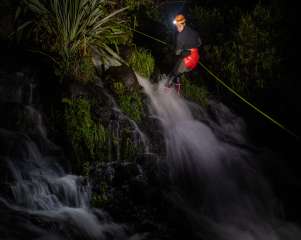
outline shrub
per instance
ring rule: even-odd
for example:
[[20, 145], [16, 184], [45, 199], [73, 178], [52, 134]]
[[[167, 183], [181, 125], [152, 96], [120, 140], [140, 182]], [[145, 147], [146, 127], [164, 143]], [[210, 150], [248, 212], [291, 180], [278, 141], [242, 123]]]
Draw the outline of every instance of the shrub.
[[[232, 45], [232, 50], [228, 52], [230, 62], [234, 65], [237, 72], [236, 76], [233, 75], [232, 81], [236, 83], [237, 90], [244, 90], [244, 93], [249, 94], [247, 91], [263, 88], [267, 88], [276, 77], [278, 66], [280, 60], [276, 52], [273, 31], [274, 27], [270, 9], [262, 7], [259, 3], [251, 14], [246, 14], [241, 17], [239, 28], [236, 34], [236, 43]], [[231, 69], [229, 67], [225, 69], [231, 73]]]
[[[204, 40], [208, 43], [203, 46], [206, 54], [206, 60], [210, 66], [208, 66], [224, 80], [236, 91], [245, 96], [250, 97], [255, 90], [264, 89], [268, 89], [271, 85], [273, 81], [277, 80], [280, 60], [276, 47], [276, 41], [275, 24], [270, 9], [259, 4], [257, 4], [252, 12], [244, 12], [233, 9], [233, 16], [226, 15], [222, 16], [218, 10], [212, 11], [201, 9], [194, 9], [194, 18], [199, 20], [198, 25], [209, 40]], [[229, 21], [229, 26], [233, 26], [227, 33], [220, 31], [213, 33], [209, 29], [215, 29], [226, 20]], [[221, 89], [218, 85], [217, 90]], [[212, 39], [214, 37], [217, 39]]]
[[81, 57], [91, 57], [93, 47], [97, 49], [102, 58], [119, 58], [117, 54], [112, 50], [110, 46], [125, 41], [130, 38], [126, 26], [126, 21], [116, 16], [128, 8], [122, 8], [111, 13], [107, 13], [106, 0], [25, 0], [25, 5], [33, 14], [33, 19], [23, 24], [23, 26], [27, 26], [30, 22], [32, 25], [32, 32], [36, 40], [39, 44], [42, 50], [48, 54], [57, 64], [62, 75], [68, 74], [72, 75], [77, 72], [74, 68], [80, 68]]
[[154, 70], [155, 65], [155, 61], [153, 57], [149, 51], [145, 49], [141, 48], [135, 48], [135, 49], [131, 56], [129, 60], [129, 65], [138, 73], [142, 76], [149, 79]]

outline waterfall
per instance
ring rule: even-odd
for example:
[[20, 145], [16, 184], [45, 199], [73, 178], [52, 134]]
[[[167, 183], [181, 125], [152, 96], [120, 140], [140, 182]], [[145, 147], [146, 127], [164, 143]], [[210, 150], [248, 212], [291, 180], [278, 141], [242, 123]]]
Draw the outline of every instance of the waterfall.
[[[143, 147], [143, 151], [146, 155], [150, 152], [149, 147], [149, 140], [146, 136], [141, 130], [135, 121], [130, 118], [125, 114], [122, 112], [112, 95], [111, 95], [104, 89], [102, 89], [105, 95], [108, 99], [110, 103], [112, 106], [112, 110], [117, 114], [120, 119], [120, 120], [124, 120], [128, 122], [129, 123], [132, 130], [132, 133], [135, 145], [138, 146], [142, 145]], [[114, 137], [119, 138], [119, 135], [120, 129], [118, 120], [111, 120], [109, 127], [112, 132]], [[119, 151], [119, 147], [117, 144], [117, 153], [115, 153], [119, 156], [120, 155]], [[100, 87], [102, 88], [102, 86], [98, 86]]]
[[[90, 203], [90, 198], [91, 192], [89, 184], [83, 177], [70, 174], [66, 172], [61, 166], [61, 162], [64, 158], [59, 153], [58, 148], [48, 140], [38, 144], [25, 134], [7, 130], [0, 129], [0, 163], [4, 161], [9, 172], [6, 178], [9, 179], [6, 194], [0, 193], [0, 207], [1, 216], [7, 216], [0, 220], [0, 239], [6, 240], [23, 239], [49, 239], [53, 240], [74, 239], [99, 239], [103, 240], [110, 239], [118, 240], [133, 239], [137, 240], [141, 239], [138, 235], [130, 236], [129, 231], [125, 225], [114, 223], [108, 214], [101, 210], [91, 208]], [[36, 134], [40, 134], [41, 138], [47, 138], [46, 131], [39, 113], [33, 107], [29, 107], [30, 116], [36, 124], [37, 131]]]
[[[166, 145], [166, 157], [164, 163], [167, 167], [168, 173], [166, 178], [162, 177], [162, 181], [169, 181], [170, 188], [166, 194], [173, 208], [180, 212], [179, 225], [193, 232], [187, 235], [195, 239], [218, 240], [292, 240], [301, 239], [301, 233], [298, 227], [281, 219], [278, 215], [279, 211], [279, 203], [274, 196], [268, 183], [256, 166], [256, 156], [243, 133], [244, 129], [244, 122], [223, 105], [214, 102], [210, 103], [214, 109], [216, 119], [212, 119], [209, 113], [182, 98], [173, 90], [168, 92], [164, 91], [164, 83], [167, 79], [164, 75], [158, 84], [151, 84], [149, 80], [137, 75], [138, 80], [150, 100], [150, 107], [152, 112], [160, 121]], [[197, 109], [200, 116], [196, 117], [193, 111]]]

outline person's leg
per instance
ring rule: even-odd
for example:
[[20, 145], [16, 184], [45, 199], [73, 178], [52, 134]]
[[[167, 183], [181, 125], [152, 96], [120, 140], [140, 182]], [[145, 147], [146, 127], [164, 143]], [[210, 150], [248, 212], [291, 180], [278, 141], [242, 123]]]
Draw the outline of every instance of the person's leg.
[[179, 96], [181, 87], [180, 79], [180, 76], [178, 76], [175, 81], [176, 81], [175, 84], [175, 89]]
[[181, 86], [180, 79], [181, 75], [183, 75], [183, 74], [191, 71], [191, 69], [188, 69], [185, 65], [184, 61], [181, 61], [179, 65], [178, 65], [176, 77], [174, 79], [175, 88], [178, 94], [180, 94], [180, 90]]
[[181, 59], [179, 60], [178, 60], [170, 74], [168, 76], [168, 85], [172, 85], [179, 81], [179, 76], [183, 74], [183, 73], [187, 71], [187, 68], [186, 68], [184, 63], [182, 59]]
[[166, 85], [168, 87], [172, 87], [176, 82], [179, 74], [180, 64], [181, 66], [182, 59], [179, 59], [174, 66], [172, 70], [168, 75], [168, 79]]

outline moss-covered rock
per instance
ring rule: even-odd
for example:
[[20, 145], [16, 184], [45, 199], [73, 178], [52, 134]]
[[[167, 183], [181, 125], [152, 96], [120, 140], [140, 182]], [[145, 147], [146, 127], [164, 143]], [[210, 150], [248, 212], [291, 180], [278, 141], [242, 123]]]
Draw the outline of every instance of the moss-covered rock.
[[143, 106], [141, 88], [139, 84], [136, 76], [132, 69], [124, 65], [119, 67], [111, 67], [106, 73], [105, 85], [109, 88], [113, 96], [116, 98], [118, 106], [121, 110], [123, 112], [136, 122], [140, 122], [143, 117], [143, 110], [144, 110]]
[[[137, 78], [133, 70], [129, 67], [125, 65], [120, 65], [122, 66], [110, 67], [105, 73], [105, 84], [111, 91], [115, 92], [115, 90], [120, 90], [123, 92], [117, 92], [117, 94], [122, 94], [126, 91], [130, 92], [134, 90], [140, 89], [140, 87], [138, 83]], [[123, 85], [123, 89], [117, 89], [119, 83]]]
[[71, 99], [66, 98], [62, 100], [65, 105], [64, 118], [65, 122], [66, 132], [71, 144], [74, 154], [77, 163], [75, 164], [79, 170], [83, 165], [87, 161], [103, 161], [107, 146], [106, 146], [108, 135], [106, 128], [100, 123], [102, 122], [93, 121], [91, 114], [91, 103], [87, 99], [83, 98]]
[[82, 84], [92, 83], [95, 82], [96, 78], [96, 69], [91, 56], [82, 56], [84, 57], [77, 56], [79, 57], [75, 57], [69, 61], [67, 65], [66, 64], [58, 65], [55, 66], [55, 74], [62, 79], [68, 79], [70, 83], [71, 82], [78, 82]]

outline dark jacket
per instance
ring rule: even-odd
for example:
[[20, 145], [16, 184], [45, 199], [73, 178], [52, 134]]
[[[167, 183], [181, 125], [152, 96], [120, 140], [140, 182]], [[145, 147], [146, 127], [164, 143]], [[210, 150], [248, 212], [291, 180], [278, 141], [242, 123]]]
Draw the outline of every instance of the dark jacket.
[[199, 35], [196, 31], [191, 28], [187, 26], [186, 25], [184, 29], [182, 32], [178, 32], [176, 36], [176, 55], [180, 55], [184, 52], [182, 51], [188, 50], [193, 48], [197, 48], [201, 46], [201, 42], [202, 43]]

